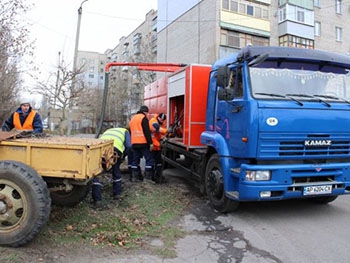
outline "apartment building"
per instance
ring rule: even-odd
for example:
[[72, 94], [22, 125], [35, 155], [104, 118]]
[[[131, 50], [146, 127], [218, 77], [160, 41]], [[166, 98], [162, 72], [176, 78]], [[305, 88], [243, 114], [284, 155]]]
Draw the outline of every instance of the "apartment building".
[[212, 63], [216, 60], [238, 50], [246, 45], [269, 45], [319, 49], [327, 50], [345, 54], [350, 54], [350, 35], [344, 32], [349, 32], [350, 16], [350, 2], [342, 0], [280, 0], [276, 1], [266, 0], [256, 0], [252, 1], [244, 0], [158, 0], [158, 44], [157, 61], [192, 63]]
[[[350, 55], [350, 36], [349, 32], [350, 18], [350, 2], [341, 0], [177, 0], [158, 0], [158, 11], [150, 10], [146, 15], [143, 23], [127, 36], [121, 38], [116, 46], [108, 50], [102, 55], [91, 52], [78, 52], [79, 63], [85, 63], [87, 67], [85, 79], [90, 86], [101, 86], [104, 81], [99, 63], [103, 61], [114, 61], [123, 62], [127, 61], [152, 62], [190, 63], [211, 64], [216, 60], [226, 56], [248, 45], [263, 45], [286, 46], [300, 48], [322, 49]], [[114, 125], [124, 125], [130, 117], [138, 108], [142, 102], [143, 96], [143, 87], [154, 80], [156, 74], [143, 73], [129, 67], [111, 68], [110, 75], [110, 91], [107, 104], [112, 106], [107, 107], [107, 116]], [[100, 61], [96, 63], [91, 63], [94, 57]]]
[[[125, 127], [133, 114], [138, 110], [143, 100], [143, 87], [156, 79], [155, 73], [138, 71], [135, 67], [123, 66], [125, 67], [111, 67], [109, 75], [109, 95], [107, 105], [114, 105], [107, 107], [106, 114], [108, 120], [111, 124]], [[157, 46], [157, 11], [151, 9], [145, 16], [145, 21], [127, 36], [122, 37], [114, 48], [110, 49], [105, 52], [108, 58], [109, 62], [156, 62]]]
[[80, 69], [81, 67], [83, 72], [82, 77], [86, 86], [89, 88], [97, 88], [102, 89], [104, 86], [104, 77], [105, 73], [104, 69], [106, 64], [108, 61], [107, 55], [96, 52], [88, 51], [78, 51], [77, 56], [77, 68]]

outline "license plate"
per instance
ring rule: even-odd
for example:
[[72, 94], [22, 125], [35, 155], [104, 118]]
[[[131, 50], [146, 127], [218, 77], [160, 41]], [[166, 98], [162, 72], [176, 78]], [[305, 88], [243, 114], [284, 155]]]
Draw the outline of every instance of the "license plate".
[[321, 185], [319, 186], [310, 186], [304, 187], [304, 195], [314, 195], [327, 194], [331, 194], [332, 192], [332, 185]]

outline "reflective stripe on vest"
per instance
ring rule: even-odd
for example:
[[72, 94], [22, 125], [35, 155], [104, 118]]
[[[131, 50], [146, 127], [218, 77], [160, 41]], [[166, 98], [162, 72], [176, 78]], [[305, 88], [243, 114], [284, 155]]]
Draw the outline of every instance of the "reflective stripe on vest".
[[18, 112], [14, 112], [13, 120], [13, 124], [16, 130], [34, 130], [33, 123], [36, 112], [37, 111], [31, 110], [31, 111], [26, 118], [22, 126], [20, 119], [20, 115]]
[[100, 139], [112, 139], [114, 142], [114, 147], [115, 147], [122, 153], [124, 152], [125, 148], [124, 144], [125, 140], [125, 132], [128, 130], [124, 128], [111, 128], [104, 132], [100, 137]]
[[131, 143], [134, 144], [146, 144], [147, 142], [142, 127], [142, 121], [145, 116], [144, 114], [140, 113], [141, 114], [136, 114], [130, 121], [129, 126], [130, 124], [131, 138]]

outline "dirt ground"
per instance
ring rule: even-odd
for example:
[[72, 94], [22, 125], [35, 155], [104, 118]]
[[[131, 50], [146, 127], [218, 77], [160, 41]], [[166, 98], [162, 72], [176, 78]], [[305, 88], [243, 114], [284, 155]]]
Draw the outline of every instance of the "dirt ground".
[[[67, 262], [74, 263], [85, 262], [83, 263], [96, 262], [104, 263], [111, 262], [145, 262], [153, 263], [156, 262], [181, 262], [174, 258], [170, 258], [159, 255], [156, 251], [164, 246], [163, 241], [155, 239], [150, 240], [146, 245], [141, 246], [141, 248], [133, 249], [113, 247], [84, 246], [80, 245], [57, 245], [53, 242], [44, 241], [39, 238], [36, 238], [26, 246], [17, 248], [0, 247], [0, 262], [3, 263], [31, 262], [35, 263], [40, 262], [60, 263]], [[171, 178], [167, 183], [177, 187], [183, 191], [185, 187], [189, 191], [193, 190], [191, 186], [186, 182], [178, 178]], [[178, 220], [171, 222], [172, 227], [174, 225], [181, 227], [181, 218], [176, 219]]]

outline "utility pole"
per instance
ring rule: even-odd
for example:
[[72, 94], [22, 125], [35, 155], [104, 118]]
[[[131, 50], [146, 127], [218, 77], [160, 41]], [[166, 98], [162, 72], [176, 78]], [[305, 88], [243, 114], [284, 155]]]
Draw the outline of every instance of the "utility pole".
[[[84, 3], [88, 1], [89, 0], [84, 0], [81, 4], [78, 10], [78, 19], [76, 35], [75, 44], [74, 54], [73, 63], [73, 76], [71, 85], [74, 87], [76, 83], [75, 84], [75, 79], [77, 68], [77, 56], [79, 44], [80, 33], [80, 29], [82, 13], [82, 7]], [[69, 101], [68, 105], [67, 118], [67, 123], [68, 121], [67, 128], [67, 134], [70, 135], [71, 133], [71, 103], [73, 102]]]

